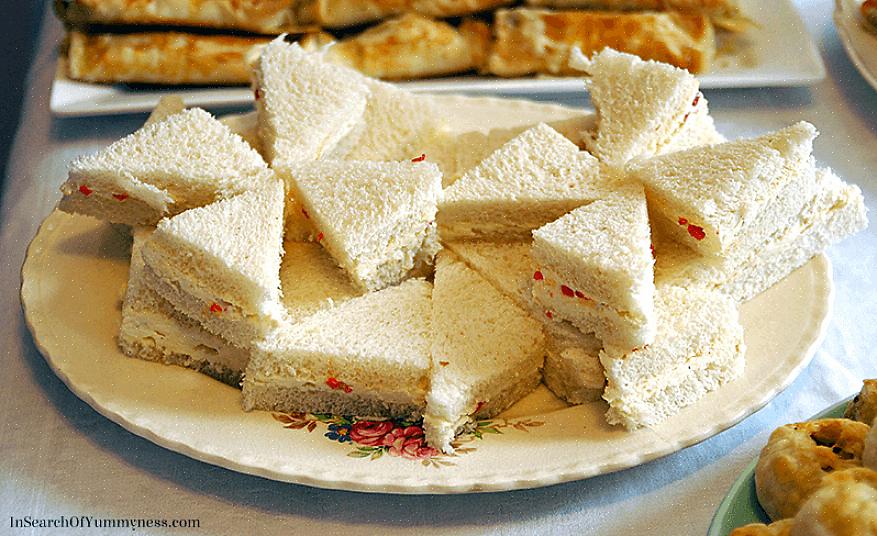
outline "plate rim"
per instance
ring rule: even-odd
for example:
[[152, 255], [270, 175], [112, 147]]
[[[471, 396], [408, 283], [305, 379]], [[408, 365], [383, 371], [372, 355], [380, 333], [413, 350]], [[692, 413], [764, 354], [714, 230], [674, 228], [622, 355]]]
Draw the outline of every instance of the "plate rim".
[[833, 21], [843, 47], [848, 57], [856, 68], [859, 73], [872, 88], [877, 92], [877, 73], [872, 73], [863, 60], [853, 41], [852, 30], [847, 24], [850, 22], [850, 17], [856, 17], [856, 14], [850, 15], [847, 11], [847, 0], [835, 0], [835, 8], [833, 14]]
[[[744, 468], [729, 488], [715, 512], [706, 536], [726, 536], [730, 533], [725, 531], [724, 522], [731, 508], [738, 500], [737, 496], [754, 476], [759, 456], [757, 455]], [[833, 404], [805, 420], [810, 421], [825, 418], [832, 418], [844, 412], [840, 411], [845, 408], [855, 395], [853, 395]], [[752, 522], [765, 522], [764, 519]]]
[[38, 335], [39, 331], [26, 296], [29, 288], [37, 282], [26, 275], [37, 266], [38, 253], [47, 239], [49, 225], [61, 214], [56, 208], [42, 223], [36, 235], [29, 245], [25, 261], [21, 269], [21, 302], [25, 320], [35, 345], [52, 370], [74, 394], [106, 418], [125, 429], [158, 445], [191, 458], [238, 472], [275, 480], [321, 488], [365, 492], [408, 494], [448, 494], [504, 491], [518, 489], [528, 489], [584, 479], [633, 467], [664, 457], [701, 442], [735, 425], [745, 418], [759, 410], [789, 385], [810, 362], [825, 335], [832, 315], [834, 288], [831, 262], [823, 253], [808, 262], [818, 262], [823, 265], [825, 277], [824, 286], [826, 299], [821, 301], [826, 309], [816, 329], [804, 339], [809, 341], [796, 367], [785, 375], [785, 380], [760, 394], [751, 393], [740, 398], [748, 401], [740, 404], [743, 409], [699, 433], [678, 441], [668, 442], [661, 448], [604, 464], [590, 464], [583, 467], [581, 461], [553, 468], [551, 474], [539, 468], [507, 475], [495, 474], [489, 482], [466, 481], [419, 484], [370, 483], [354, 479], [320, 479], [308, 474], [304, 467], [282, 472], [258, 465], [245, 465], [241, 462], [218, 454], [199, 450], [188, 444], [161, 436], [145, 426], [120, 413], [94, 397], [86, 387], [74, 382], [54, 360], [52, 354]]

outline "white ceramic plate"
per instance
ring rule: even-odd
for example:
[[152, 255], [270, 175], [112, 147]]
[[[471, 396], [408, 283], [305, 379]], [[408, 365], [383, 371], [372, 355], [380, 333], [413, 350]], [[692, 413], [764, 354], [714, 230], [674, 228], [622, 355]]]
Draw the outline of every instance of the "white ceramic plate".
[[[830, 262], [821, 255], [740, 309], [748, 348], [745, 376], [709, 395], [656, 428], [631, 432], [607, 425], [603, 416], [607, 408], [602, 401], [569, 408], [543, 387], [494, 420], [480, 423], [476, 433], [465, 436], [456, 456], [432, 456], [405, 439], [404, 429], [318, 416], [278, 416], [265, 412], [244, 413], [239, 407], [239, 391], [190, 370], [123, 357], [114, 340], [120, 321], [120, 304], [128, 273], [129, 245], [113, 228], [94, 219], [55, 212], [46, 219], [30, 246], [22, 272], [22, 303], [34, 340], [53, 370], [77, 395], [108, 418], [136, 434], [187, 456], [238, 471], [278, 480], [328, 488], [393, 493], [452, 493], [530, 488], [584, 478], [635, 466], [695, 444], [729, 427], [757, 410], [790, 384], [812, 356], [830, 317], [832, 291]], [[459, 131], [506, 127], [587, 115], [571, 108], [504, 99], [445, 96], [437, 99]]]
[[860, 6], [863, 0], [836, 0], [834, 15], [835, 24], [841, 41], [850, 59], [868, 83], [877, 91], [877, 30], [868, 27], [860, 12]]
[[[722, 45], [713, 72], [700, 76], [702, 88], [801, 86], [813, 84], [825, 77], [824, 65], [810, 36], [791, 0], [774, 0], [768, 3], [757, 0], [741, 0], [743, 11], [760, 25]], [[247, 88], [179, 89], [131, 89], [123, 85], [102, 85], [77, 82], [67, 79], [60, 65], [52, 89], [50, 106], [52, 113], [61, 116], [80, 116], [150, 111], [162, 95], [173, 93], [182, 95], [188, 106], [218, 107], [248, 104], [252, 101], [252, 92]], [[573, 78], [538, 78], [504, 79], [469, 76], [417, 81], [399, 84], [413, 90], [440, 93], [495, 94], [515, 95], [532, 94], [563, 94], [581, 91], [581, 81]]]

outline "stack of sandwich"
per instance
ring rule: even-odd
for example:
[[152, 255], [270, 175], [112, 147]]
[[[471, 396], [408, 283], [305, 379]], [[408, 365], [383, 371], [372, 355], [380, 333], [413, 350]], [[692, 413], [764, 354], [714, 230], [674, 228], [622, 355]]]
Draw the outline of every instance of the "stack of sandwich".
[[134, 227], [132, 259], [119, 336], [120, 348], [130, 356], [196, 369], [242, 389], [243, 409], [422, 419], [429, 443], [449, 453], [456, 435], [477, 419], [498, 415], [544, 382], [556, 395], [573, 404], [605, 399], [608, 421], [630, 428], [653, 426], [742, 373], [745, 349], [736, 306], [778, 281], [829, 245], [867, 225], [861, 192], [814, 164], [811, 152], [815, 129], [805, 122], [756, 138], [727, 141], [717, 132], [695, 78], [683, 70], [610, 50], [575, 62], [584, 72], [598, 118], [450, 136], [435, 100], [376, 81], [278, 38], [263, 49], [254, 67], [255, 115], [219, 120], [199, 109], [184, 110], [180, 102], [164, 101], [143, 128], [99, 152], [72, 162], [59, 208]]
[[577, 46], [589, 54], [609, 47], [697, 72], [708, 71], [716, 52], [716, 31], [743, 32], [750, 25], [734, 0], [528, 0], [523, 8], [517, 0], [368, 1], [352, 0], [146, 0], [55, 0], [56, 12], [69, 29], [66, 50], [68, 76], [73, 79], [100, 83], [203, 84], [247, 84], [249, 79], [247, 59], [278, 34], [286, 33], [308, 50], [335, 42], [326, 58], [372, 77], [392, 80], [424, 78], [471, 72], [507, 77], [540, 73], [558, 75], [573, 74], [567, 66], [568, 52]]

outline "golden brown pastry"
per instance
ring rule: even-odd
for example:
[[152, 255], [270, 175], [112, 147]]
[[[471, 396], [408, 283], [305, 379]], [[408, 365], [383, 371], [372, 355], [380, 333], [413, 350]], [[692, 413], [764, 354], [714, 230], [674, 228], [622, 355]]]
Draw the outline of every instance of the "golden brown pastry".
[[56, 13], [63, 21], [73, 25], [175, 25], [242, 30], [268, 34], [300, 31], [294, 19], [294, 6], [297, 0], [55, 0]]
[[784, 519], [767, 525], [763, 524], [751, 524], [736, 528], [730, 534], [730, 536], [790, 536], [793, 520], [791, 519]]
[[438, 76], [474, 70], [483, 65], [489, 49], [490, 31], [484, 23], [465, 20], [459, 29], [445, 23], [414, 14], [407, 14], [371, 28], [356, 36], [342, 40], [328, 49], [327, 60], [346, 65], [372, 77], [395, 80]]
[[795, 518], [790, 536], [877, 536], [877, 472], [864, 468], [853, 468], [827, 475], [823, 480], [822, 486], [813, 493], [802, 506]]
[[753, 23], [743, 15], [737, 0], [527, 0], [528, 4], [532, 6], [560, 9], [587, 9], [613, 11], [675, 11], [688, 14], [700, 14], [708, 16], [716, 26], [723, 29], [736, 32], [746, 31]]
[[501, 76], [520, 76], [534, 73], [561, 74], [574, 74], [568, 65], [569, 52], [573, 46], [578, 46], [588, 56], [607, 47], [637, 55], [643, 58], [669, 63], [696, 73], [708, 70], [715, 53], [715, 35], [709, 19], [701, 15], [686, 15], [674, 13], [628, 13], [577, 11], [554, 12], [530, 9], [498, 10], [495, 17], [495, 29], [496, 41], [488, 62], [489, 72]]
[[861, 390], [847, 406], [843, 417], [871, 425], [877, 415], [877, 380], [865, 380]]
[[189, 34], [172, 32], [160, 32], [121, 34], [87, 34], [72, 30], [69, 35], [68, 55], [68, 76], [72, 79], [90, 82], [109, 83], [123, 82], [177, 85], [184, 84], [245, 84], [249, 82], [250, 69], [245, 58], [254, 48], [267, 43], [270, 38]]
[[516, 0], [303, 0], [298, 3], [297, 18], [304, 23], [311, 23], [330, 28], [341, 28], [375, 21], [406, 13], [416, 13], [433, 18], [457, 17], [494, 9], [501, 6], [512, 4]]
[[864, 18], [870, 25], [872, 30], [877, 30], [877, 0], [865, 0], [861, 6], [861, 13]]
[[773, 521], [794, 516], [808, 497], [820, 486], [825, 475], [834, 472], [861, 466], [861, 459], [865, 437], [869, 429], [867, 425], [846, 419], [824, 419], [802, 423], [786, 425], [775, 430], [762, 451], [756, 467], [755, 480], [758, 499], [766, 513]]

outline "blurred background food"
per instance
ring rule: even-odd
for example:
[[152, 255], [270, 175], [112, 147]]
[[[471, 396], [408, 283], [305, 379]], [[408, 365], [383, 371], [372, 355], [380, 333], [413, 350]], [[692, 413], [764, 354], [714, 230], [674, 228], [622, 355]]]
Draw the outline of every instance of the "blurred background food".
[[67, 74], [71, 79], [99, 83], [139, 83], [169, 85], [240, 85], [249, 83], [247, 60], [254, 50], [281, 33], [311, 49], [335, 42], [327, 53], [332, 62], [348, 65], [368, 75], [389, 80], [419, 79], [468, 73], [504, 77], [571, 74], [567, 64], [569, 50], [576, 45], [588, 54], [610, 47], [702, 73], [709, 70], [715, 56], [717, 35], [744, 32], [751, 24], [735, 0], [439, 0], [56, 0], [54, 9], [69, 31], [64, 46]]

